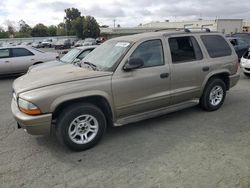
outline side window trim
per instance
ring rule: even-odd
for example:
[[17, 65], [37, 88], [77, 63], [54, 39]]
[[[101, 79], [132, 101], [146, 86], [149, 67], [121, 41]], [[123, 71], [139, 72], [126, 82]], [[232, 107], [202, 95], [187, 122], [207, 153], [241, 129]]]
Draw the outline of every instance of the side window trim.
[[149, 66], [137, 68], [139, 69], [143, 69], [155, 67], [164, 66], [166, 65], [165, 59], [165, 55], [164, 50], [163, 43], [162, 39], [158, 38], [156, 39], [152, 39], [144, 41], [139, 44], [138, 45], [132, 53], [129, 58], [133, 55], [133, 54], [138, 48], [139, 47], [144, 43], [152, 41], [160, 41], [162, 54], [162, 60], [163, 64]]

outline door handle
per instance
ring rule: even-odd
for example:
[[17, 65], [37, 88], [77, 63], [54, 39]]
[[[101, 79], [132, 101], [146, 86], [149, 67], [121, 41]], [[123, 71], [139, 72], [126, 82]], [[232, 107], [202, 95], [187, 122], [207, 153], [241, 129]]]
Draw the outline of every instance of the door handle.
[[30, 59], [33, 61], [35, 59]]
[[160, 73], [160, 78], [164, 79], [165, 78], [169, 77], [169, 73], [162, 73], [161, 75]]
[[9, 63], [9, 61], [5, 61], [5, 63]]
[[203, 67], [202, 69], [204, 72], [209, 71], [210, 68], [207, 66]]

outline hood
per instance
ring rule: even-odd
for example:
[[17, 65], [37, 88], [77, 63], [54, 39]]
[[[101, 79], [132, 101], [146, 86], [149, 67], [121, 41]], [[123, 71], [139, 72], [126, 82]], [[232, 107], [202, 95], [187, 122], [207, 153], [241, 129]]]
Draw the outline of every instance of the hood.
[[60, 62], [62, 61], [54, 60], [56, 61], [51, 61], [35, 65], [31, 66], [29, 69], [28, 73], [35, 71], [39, 71], [44, 69], [58, 66], [65, 65], [67, 64]]
[[14, 81], [13, 86], [14, 91], [18, 94], [23, 92], [48, 86], [68, 82], [87, 79], [112, 75], [112, 72], [96, 71], [94, 71], [90, 69], [78, 67], [71, 64], [66, 64], [68, 65], [54, 67], [45, 69], [38, 71], [31, 72], [20, 77]]

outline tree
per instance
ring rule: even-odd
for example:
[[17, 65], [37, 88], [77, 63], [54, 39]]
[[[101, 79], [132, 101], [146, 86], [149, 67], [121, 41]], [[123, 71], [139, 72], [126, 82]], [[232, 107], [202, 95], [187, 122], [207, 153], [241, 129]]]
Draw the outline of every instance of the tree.
[[1, 27], [0, 28], [0, 38], [8, 38], [9, 36], [7, 32]]
[[21, 20], [19, 22], [19, 32], [17, 32], [15, 33], [15, 37], [21, 38], [26, 37], [30, 37], [31, 35], [32, 28], [25, 22], [25, 21]]
[[57, 27], [53, 25], [52, 25], [48, 27], [48, 32], [49, 36], [56, 36], [57, 34]]
[[72, 31], [74, 31], [74, 32], [78, 38], [84, 38], [83, 31], [85, 18], [83, 17], [80, 17], [76, 18], [76, 19], [72, 21]]
[[56, 35], [59, 36], [65, 36], [66, 34], [66, 32], [65, 27], [66, 27], [64, 23], [60, 23], [59, 25], [58, 23]]
[[35, 25], [33, 29], [32, 28], [31, 36], [34, 37], [44, 37], [48, 36], [48, 28], [44, 25], [40, 23], [36, 25]]
[[94, 17], [90, 16], [86, 16], [84, 23], [84, 37], [89, 37], [96, 38], [100, 36], [100, 29], [99, 25]]
[[73, 30], [72, 22], [76, 20], [77, 18], [81, 17], [81, 13], [78, 9], [74, 8], [67, 8], [69, 9], [65, 9], [65, 12], [66, 16], [64, 17], [66, 26], [66, 29], [67, 35], [75, 35], [76, 33], [74, 29]]

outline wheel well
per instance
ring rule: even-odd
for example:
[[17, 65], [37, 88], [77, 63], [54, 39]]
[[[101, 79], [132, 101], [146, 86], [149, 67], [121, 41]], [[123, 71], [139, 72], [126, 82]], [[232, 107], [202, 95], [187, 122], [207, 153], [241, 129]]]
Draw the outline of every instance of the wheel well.
[[57, 118], [61, 113], [64, 109], [72, 105], [77, 103], [81, 103], [84, 102], [93, 104], [97, 106], [97, 107], [101, 109], [105, 116], [107, 120], [107, 125], [109, 126], [113, 126], [113, 117], [112, 113], [111, 108], [108, 102], [104, 97], [100, 96], [90, 96], [92, 97], [87, 97], [83, 98], [75, 99], [68, 101], [64, 102], [58, 106], [57, 107], [53, 113], [52, 119], [54, 120], [58, 119]]
[[211, 77], [210, 77], [208, 81], [214, 78], [218, 78], [222, 80], [222, 82], [223, 80], [226, 85], [226, 90], [229, 90], [230, 86], [229, 74], [227, 73], [218, 73], [220, 74], [216, 74]]
[[37, 62], [32, 65], [35, 65], [40, 64], [44, 62]]

